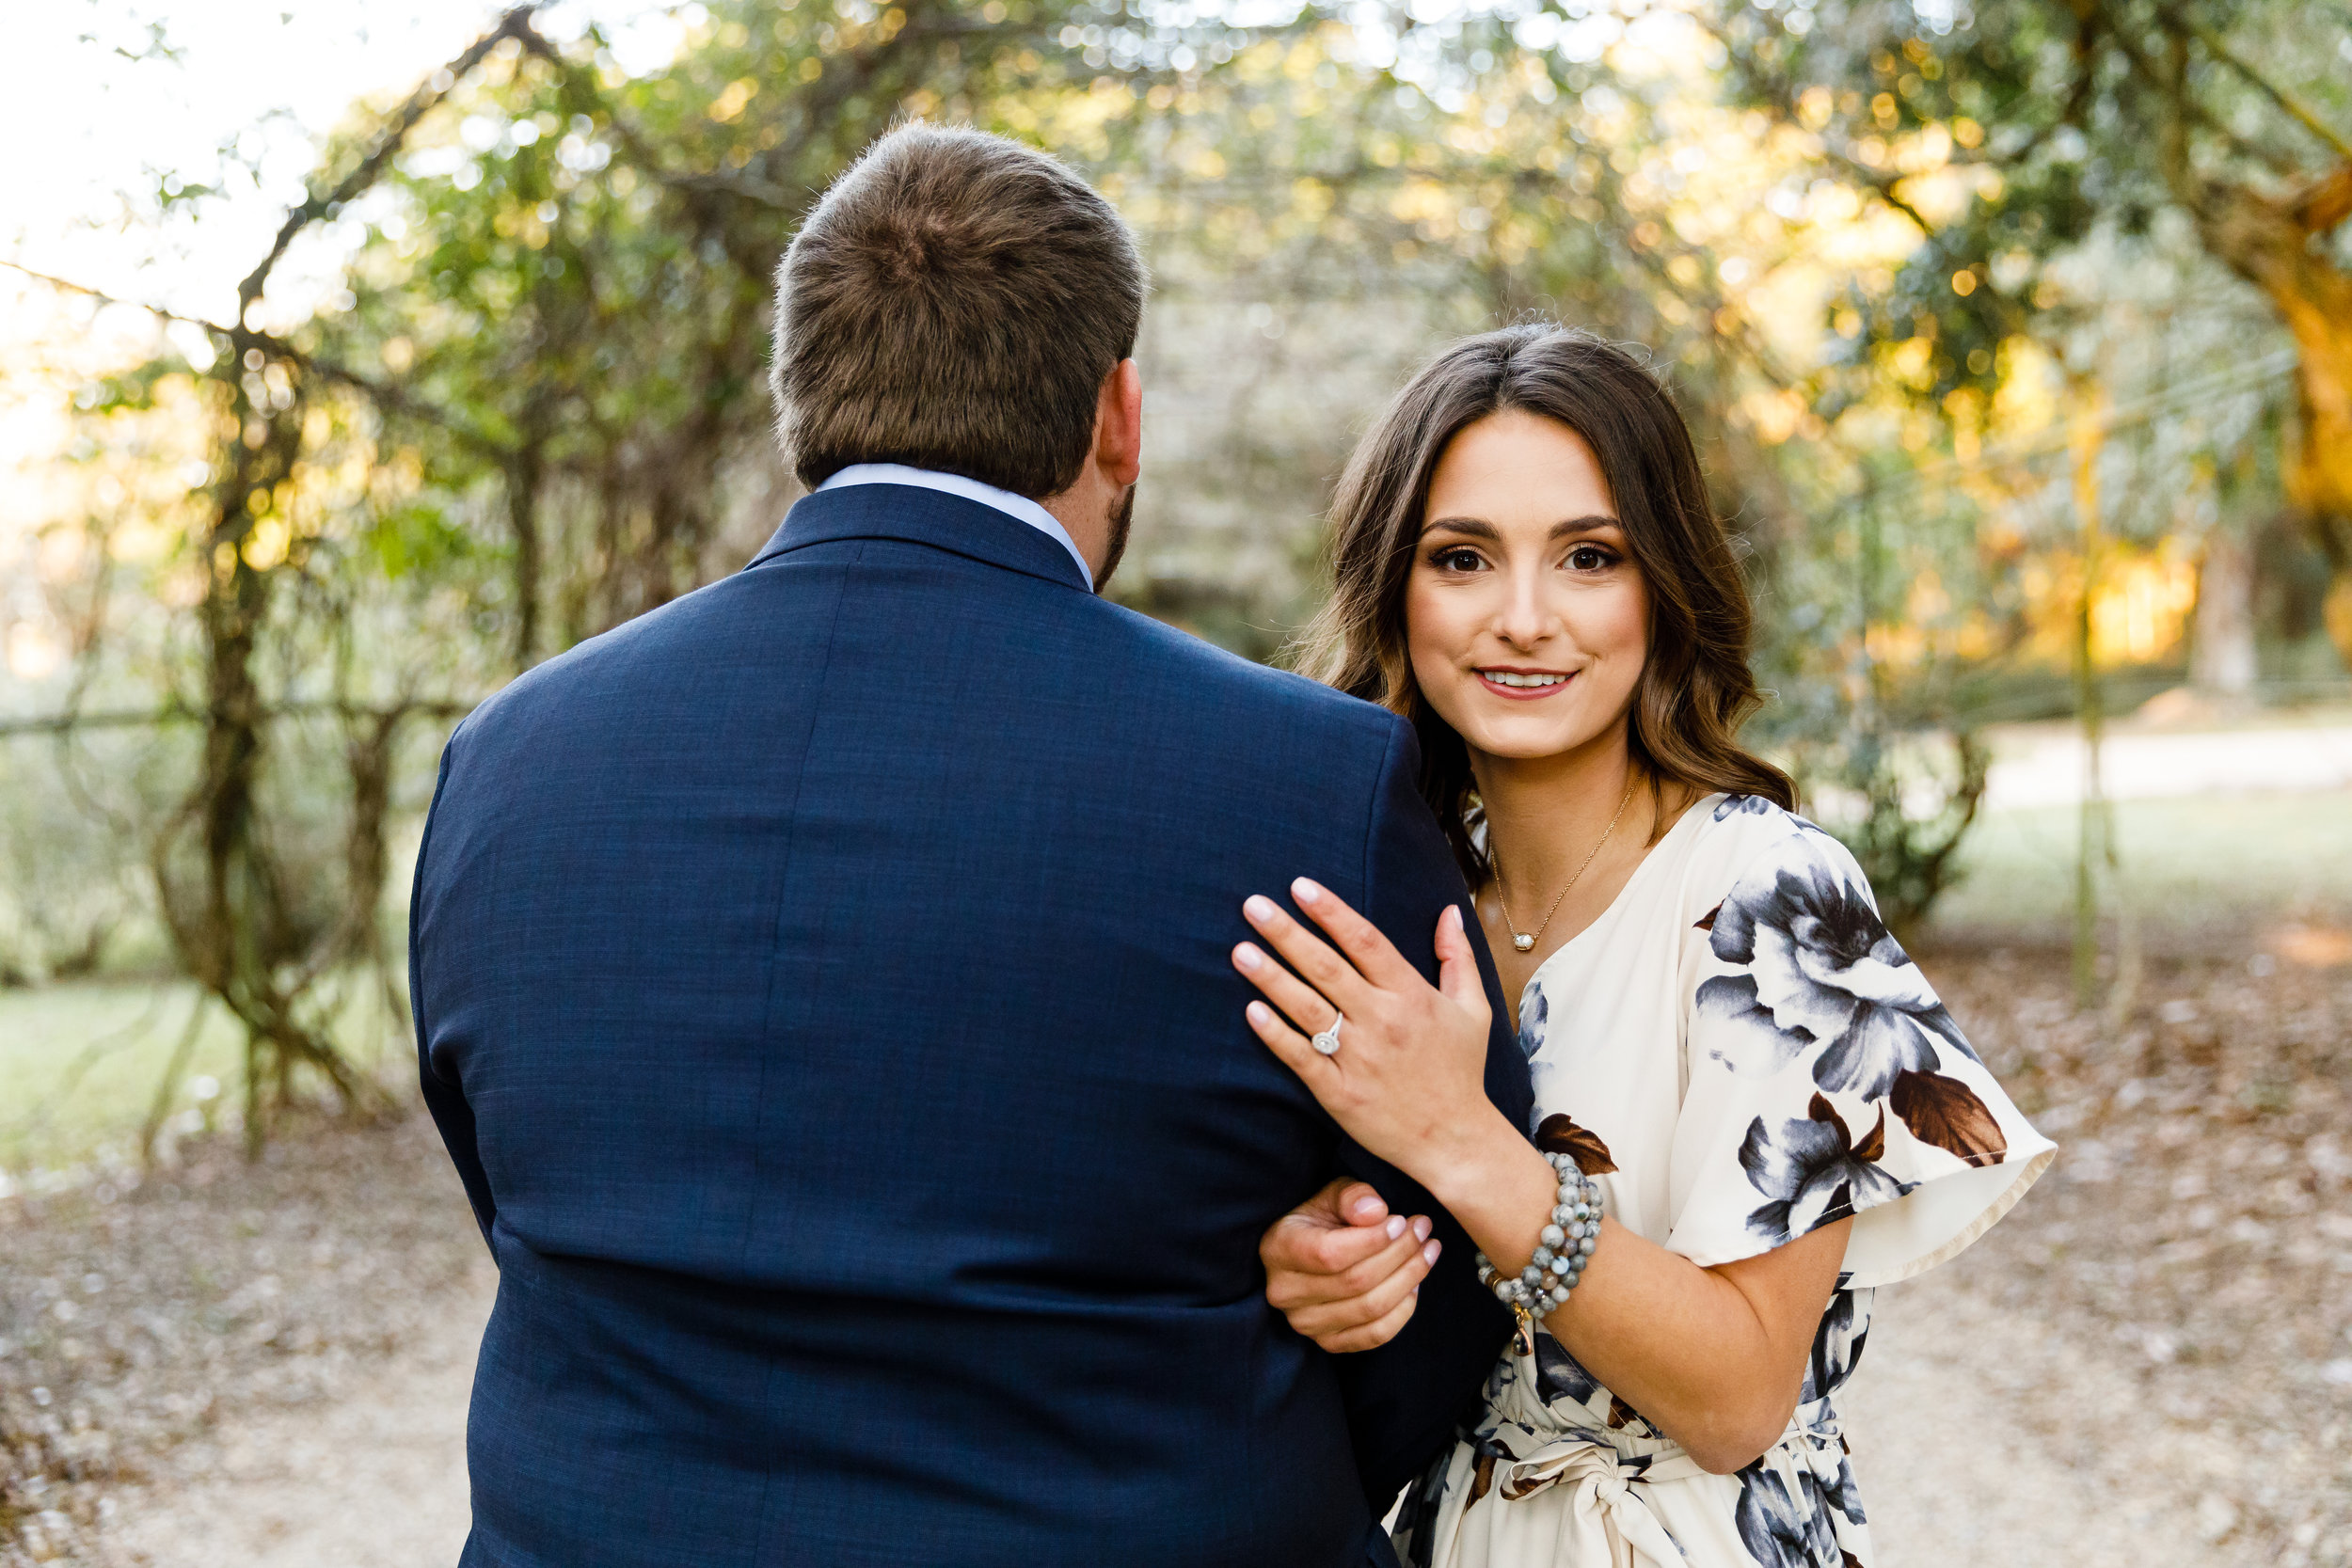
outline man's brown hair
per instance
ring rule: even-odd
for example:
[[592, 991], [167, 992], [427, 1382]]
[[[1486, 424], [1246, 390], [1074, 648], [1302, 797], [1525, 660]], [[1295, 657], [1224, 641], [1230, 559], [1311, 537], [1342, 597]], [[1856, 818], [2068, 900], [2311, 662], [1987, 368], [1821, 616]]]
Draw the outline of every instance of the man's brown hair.
[[1090, 447], [1102, 382], [1134, 349], [1146, 289], [1145, 270], [1126, 225], [1101, 196], [1052, 157], [995, 135], [914, 122], [880, 137], [820, 199], [787, 252], [780, 270], [772, 385], [782, 440], [802, 483], [813, 488], [842, 467], [867, 462], [898, 463], [952, 472], [1032, 498], [1055, 495], [1077, 482]]

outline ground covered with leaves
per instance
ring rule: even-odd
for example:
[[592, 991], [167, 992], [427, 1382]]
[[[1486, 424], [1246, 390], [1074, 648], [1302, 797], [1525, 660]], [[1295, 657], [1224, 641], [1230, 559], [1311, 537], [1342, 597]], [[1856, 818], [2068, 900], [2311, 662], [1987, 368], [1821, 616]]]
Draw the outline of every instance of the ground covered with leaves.
[[[1936, 1308], [1954, 1328], [2001, 1341], [1967, 1361], [2003, 1397], [1998, 1404], [2106, 1487], [2144, 1476], [2138, 1494], [2108, 1497], [2117, 1507], [2186, 1527], [2169, 1561], [2352, 1563], [2352, 968], [2298, 962], [2292, 954], [2333, 958], [2337, 948], [2289, 929], [2285, 956], [2222, 936], [2151, 964], [2131, 1014], [2120, 1020], [2074, 1010], [2062, 953], [1931, 954], [1923, 962], [1983, 1054], [2038, 1124], [2063, 1146], [2060, 1161], [2010, 1219], [1947, 1270]], [[1999, 1433], [1949, 1432], [1943, 1441], [2000, 1452]]]
[[228, 1137], [188, 1146], [183, 1164], [127, 1192], [105, 1186], [0, 1206], [0, 1563], [119, 1560], [107, 1543], [119, 1495], [178, 1475], [173, 1459], [193, 1441], [199, 1445], [226, 1419], [263, 1409], [315, 1414], [425, 1336], [483, 1263], [484, 1246], [429, 1124], [418, 1119], [378, 1130], [312, 1129], [284, 1140], [255, 1164]]
[[[2065, 1153], [2012, 1216], [1954, 1264], [1884, 1293], [1848, 1421], [1884, 1568], [1979, 1560], [2058, 1564], [2352, 1564], [2352, 967], [2303, 964], [2237, 942], [2153, 961], [2127, 1017], [2074, 1010], [2062, 953], [1931, 951], [1926, 968], [1993, 1067]], [[7, 1207], [0, 1232], [0, 1563], [325, 1563], [315, 1514], [381, 1518], [350, 1563], [444, 1564], [463, 1499], [363, 1496], [390, 1487], [317, 1445], [354, 1406], [431, 1401], [432, 1442], [453, 1445], [464, 1378], [447, 1345], [470, 1334], [486, 1299], [483, 1249], [429, 1125], [416, 1119], [380, 1130], [312, 1129], [250, 1164], [228, 1144], [194, 1146], [182, 1167], [128, 1193], [94, 1189]], [[251, 1481], [276, 1449], [278, 1485], [262, 1508]], [[431, 1513], [432, 1538], [401, 1539], [400, 1521]]]

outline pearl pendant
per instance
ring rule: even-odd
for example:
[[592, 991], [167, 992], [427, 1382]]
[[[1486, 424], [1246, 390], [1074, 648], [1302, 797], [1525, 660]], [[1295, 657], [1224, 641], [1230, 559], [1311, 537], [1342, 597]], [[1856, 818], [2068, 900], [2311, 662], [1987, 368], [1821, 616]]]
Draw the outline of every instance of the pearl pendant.
[[1514, 933], [1512, 939], [1515, 949], [1520, 952], [1526, 952], [1534, 945], [1535, 939], [1534, 935]]

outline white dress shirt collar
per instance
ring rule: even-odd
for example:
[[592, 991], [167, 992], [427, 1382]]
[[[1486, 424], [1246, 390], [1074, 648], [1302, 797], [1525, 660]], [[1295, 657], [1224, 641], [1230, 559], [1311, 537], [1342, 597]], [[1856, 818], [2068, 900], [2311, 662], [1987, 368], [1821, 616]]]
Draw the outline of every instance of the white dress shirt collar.
[[1068, 552], [1091, 591], [1094, 573], [1061, 523], [1037, 500], [957, 474], [896, 464], [870, 463], [852, 465], [836, 471], [816, 488], [818, 493], [864, 484], [891, 483], [928, 489], [957, 496], [990, 506], [1045, 533]]

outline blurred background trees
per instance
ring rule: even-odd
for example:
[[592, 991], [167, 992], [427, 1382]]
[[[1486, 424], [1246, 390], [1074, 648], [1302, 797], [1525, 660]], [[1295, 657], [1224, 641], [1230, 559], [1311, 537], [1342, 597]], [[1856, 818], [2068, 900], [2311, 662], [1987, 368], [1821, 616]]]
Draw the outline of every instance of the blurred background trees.
[[[399, 891], [442, 736], [471, 705], [532, 664], [736, 568], [761, 544], [795, 494], [769, 434], [770, 279], [801, 214], [861, 147], [901, 116], [966, 120], [1047, 146], [1096, 179], [1142, 234], [1157, 282], [1142, 346], [1154, 425], [1136, 543], [1115, 594], [1253, 657], [1275, 657], [1319, 592], [1317, 515], [1351, 441], [1378, 400], [1444, 337], [1538, 312], [1645, 343], [1697, 429], [1721, 506], [1743, 538], [1762, 615], [1763, 741], [1801, 772], [1812, 809], [1862, 853], [1899, 929], [1920, 922], [1953, 878], [1986, 786], [1988, 722], [2115, 712], [2175, 689], [2221, 705], [2341, 693], [2352, 628], [2352, 24], [2332, 0], [2160, 4], [2101, 0], [1504, 0], [1480, 6], [1222, 6], [1178, 0], [721, 0], [680, 7], [675, 51], [629, 65], [596, 23], [548, 32], [534, 7], [512, 9], [391, 102], [356, 104], [229, 309], [155, 338], [152, 355], [76, 385], [65, 502], [14, 547], [24, 586], [3, 602], [0, 982], [163, 967], [199, 982], [156, 1105], [170, 1104], [211, 1016], [233, 1020], [247, 1136], [309, 1095], [369, 1111], [388, 1093], [352, 1041], [399, 1039]], [[2115, 840], [2095, 787], [2084, 799], [2077, 867], [2086, 964], [2117, 901]], [[233, 169], [162, 172], [140, 211], [200, 214]], [[330, 288], [282, 287], [287, 259], [325, 256]]]

